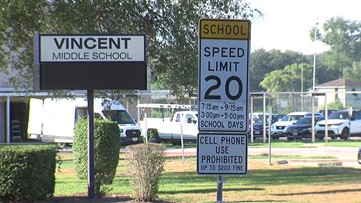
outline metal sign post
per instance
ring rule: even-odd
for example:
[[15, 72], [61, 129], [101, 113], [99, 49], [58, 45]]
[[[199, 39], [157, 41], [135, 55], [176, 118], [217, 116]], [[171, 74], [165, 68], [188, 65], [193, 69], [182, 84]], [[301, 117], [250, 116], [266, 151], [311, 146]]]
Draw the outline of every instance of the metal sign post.
[[223, 201], [222, 195], [223, 187], [223, 178], [221, 175], [217, 177], [217, 203], [222, 203]]
[[94, 146], [94, 94], [93, 90], [87, 90], [88, 114], [88, 197], [90, 198], [94, 198], [95, 196], [95, 167]]
[[[271, 149], [272, 150], [271, 140], [272, 136], [271, 138], [271, 134], [270, 132], [272, 131], [269, 131], [268, 139], [269, 149], [269, 165], [272, 165], [272, 153]], [[268, 121], [269, 125], [269, 129], [271, 129], [271, 126], [270, 128], [272, 121], [272, 107], [270, 107], [269, 110], [269, 118], [270, 120]], [[266, 123], [266, 120], [263, 121]], [[265, 96], [264, 97], [265, 99]], [[265, 133], [265, 130], [264, 131]]]
[[197, 174], [217, 175], [217, 202], [222, 202], [223, 179], [222, 174], [233, 175], [245, 175], [247, 172], [247, 131], [249, 120], [249, 95], [249, 81], [250, 21], [246, 20], [214, 19], [201, 19], [199, 22], [199, 65], [198, 120], [198, 128], [199, 132], [197, 146]]

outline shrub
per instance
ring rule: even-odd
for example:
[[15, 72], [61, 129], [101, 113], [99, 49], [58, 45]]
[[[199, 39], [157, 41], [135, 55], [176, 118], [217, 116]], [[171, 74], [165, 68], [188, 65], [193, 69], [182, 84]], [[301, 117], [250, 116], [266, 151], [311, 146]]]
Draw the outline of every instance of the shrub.
[[133, 191], [134, 198], [138, 201], [150, 201], [154, 200], [157, 196], [158, 190], [158, 184], [161, 173], [164, 169], [164, 164], [165, 158], [164, 154], [165, 146], [161, 144], [147, 143], [149, 144], [145, 144], [131, 145], [126, 147], [127, 174], [128, 174], [131, 187]]
[[[94, 143], [95, 173], [95, 192], [98, 196], [102, 194], [101, 187], [102, 186], [108, 185], [112, 184], [116, 171], [117, 166], [119, 161], [120, 139], [120, 131], [118, 126], [116, 123], [109, 120], [99, 119], [95, 119], [94, 124]], [[78, 119], [75, 129], [74, 136], [73, 151], [74, 161], [76, 169], [76, 175], [81, 179], [87, 179], [88, 175], [88, 124], [87, 119]]]
[[55, 182], [56, 154], [58, 148], [54, 145], [5, 145], [0, 147], [0, 202], [9, 202], [13, 201], [18, 202], [30, 202], [43, 199], [47, 197], [52, 196], [54, 192]]

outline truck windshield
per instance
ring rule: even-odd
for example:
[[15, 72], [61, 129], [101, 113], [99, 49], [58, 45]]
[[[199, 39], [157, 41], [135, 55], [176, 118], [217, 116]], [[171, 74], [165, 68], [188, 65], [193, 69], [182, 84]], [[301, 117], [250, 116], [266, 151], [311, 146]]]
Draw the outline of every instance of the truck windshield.
[[127, 111], [123, 110], [104, 110], [103, 113], [106, 118], [110, 118], [113, 121], [118, 123], [116, 124], [136, 124], [136, 123], [132, 117], [131, 117]]

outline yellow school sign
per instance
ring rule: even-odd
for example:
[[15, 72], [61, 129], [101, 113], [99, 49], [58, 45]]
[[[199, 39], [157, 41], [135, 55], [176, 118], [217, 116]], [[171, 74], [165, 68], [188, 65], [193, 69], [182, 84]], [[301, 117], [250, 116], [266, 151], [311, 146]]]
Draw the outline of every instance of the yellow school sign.
[[199, 38], [202, 39], [231, 39], [250, 40], [250, 26], [251, 22], [249, 20], [245, 20], [217, 19], [201, 19], [199, 23]]
[[249, 125], [249, 72], [250, 38], [251, 34], [250, 29], [252, 23], [248, 20], [210, 19], [199, 19], [199, 38], [198, 93], [198, 127], [199, 133], [197, 137], [197, 173], [211, 175], [245, 175], [247, 172], [247, 129]]

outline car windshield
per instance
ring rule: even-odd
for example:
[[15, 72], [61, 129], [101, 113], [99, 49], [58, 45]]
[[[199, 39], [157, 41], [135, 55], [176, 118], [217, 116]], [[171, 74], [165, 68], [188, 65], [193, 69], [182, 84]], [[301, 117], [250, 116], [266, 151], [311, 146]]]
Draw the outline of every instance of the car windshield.
[[[263, 115], [259, 117], [260, 118], [256, 120], [255, 123], [263, 123]], [[269, 119], [269, 116], [267, 115], [265, 115], [267, 123], [268, 123]]]
[[106, 117], [106, 118], [110, 118], [110, 119], [118, 124], [136, 124], [134, 120], [129, 114], [127, 111], [123, 110], [104, 110], [103, 113]]
[[[314, 115], [315, 116], [324, 116], [320, 113], [315, 112]], [[312, 114], [313, 113], [309, 113], [305, 114], [305, 117], [309, 117], [310, 116], [311, 118]]]
[[282, 118], [284, 116], [276, 115], [272, 115], [272, 120], [277, 120]]
[[304, 116], [298, 115], [288, 115], [284, 116], [281, 120], [282, 121], [296, 121], [300, 119], [300, 118]]
[[334, 112], [329, 115], [328, 119], [349, 119], [348, 112], [346, 111], [337, 111], [339, 112]]
[[282, 119], [285, 115], [279, 114], [281, 115], [272, 115], [272, 123], [276, 122]]
[[300, 119], [294, 124], [312, 124], [312, 117], [304, 117]]

